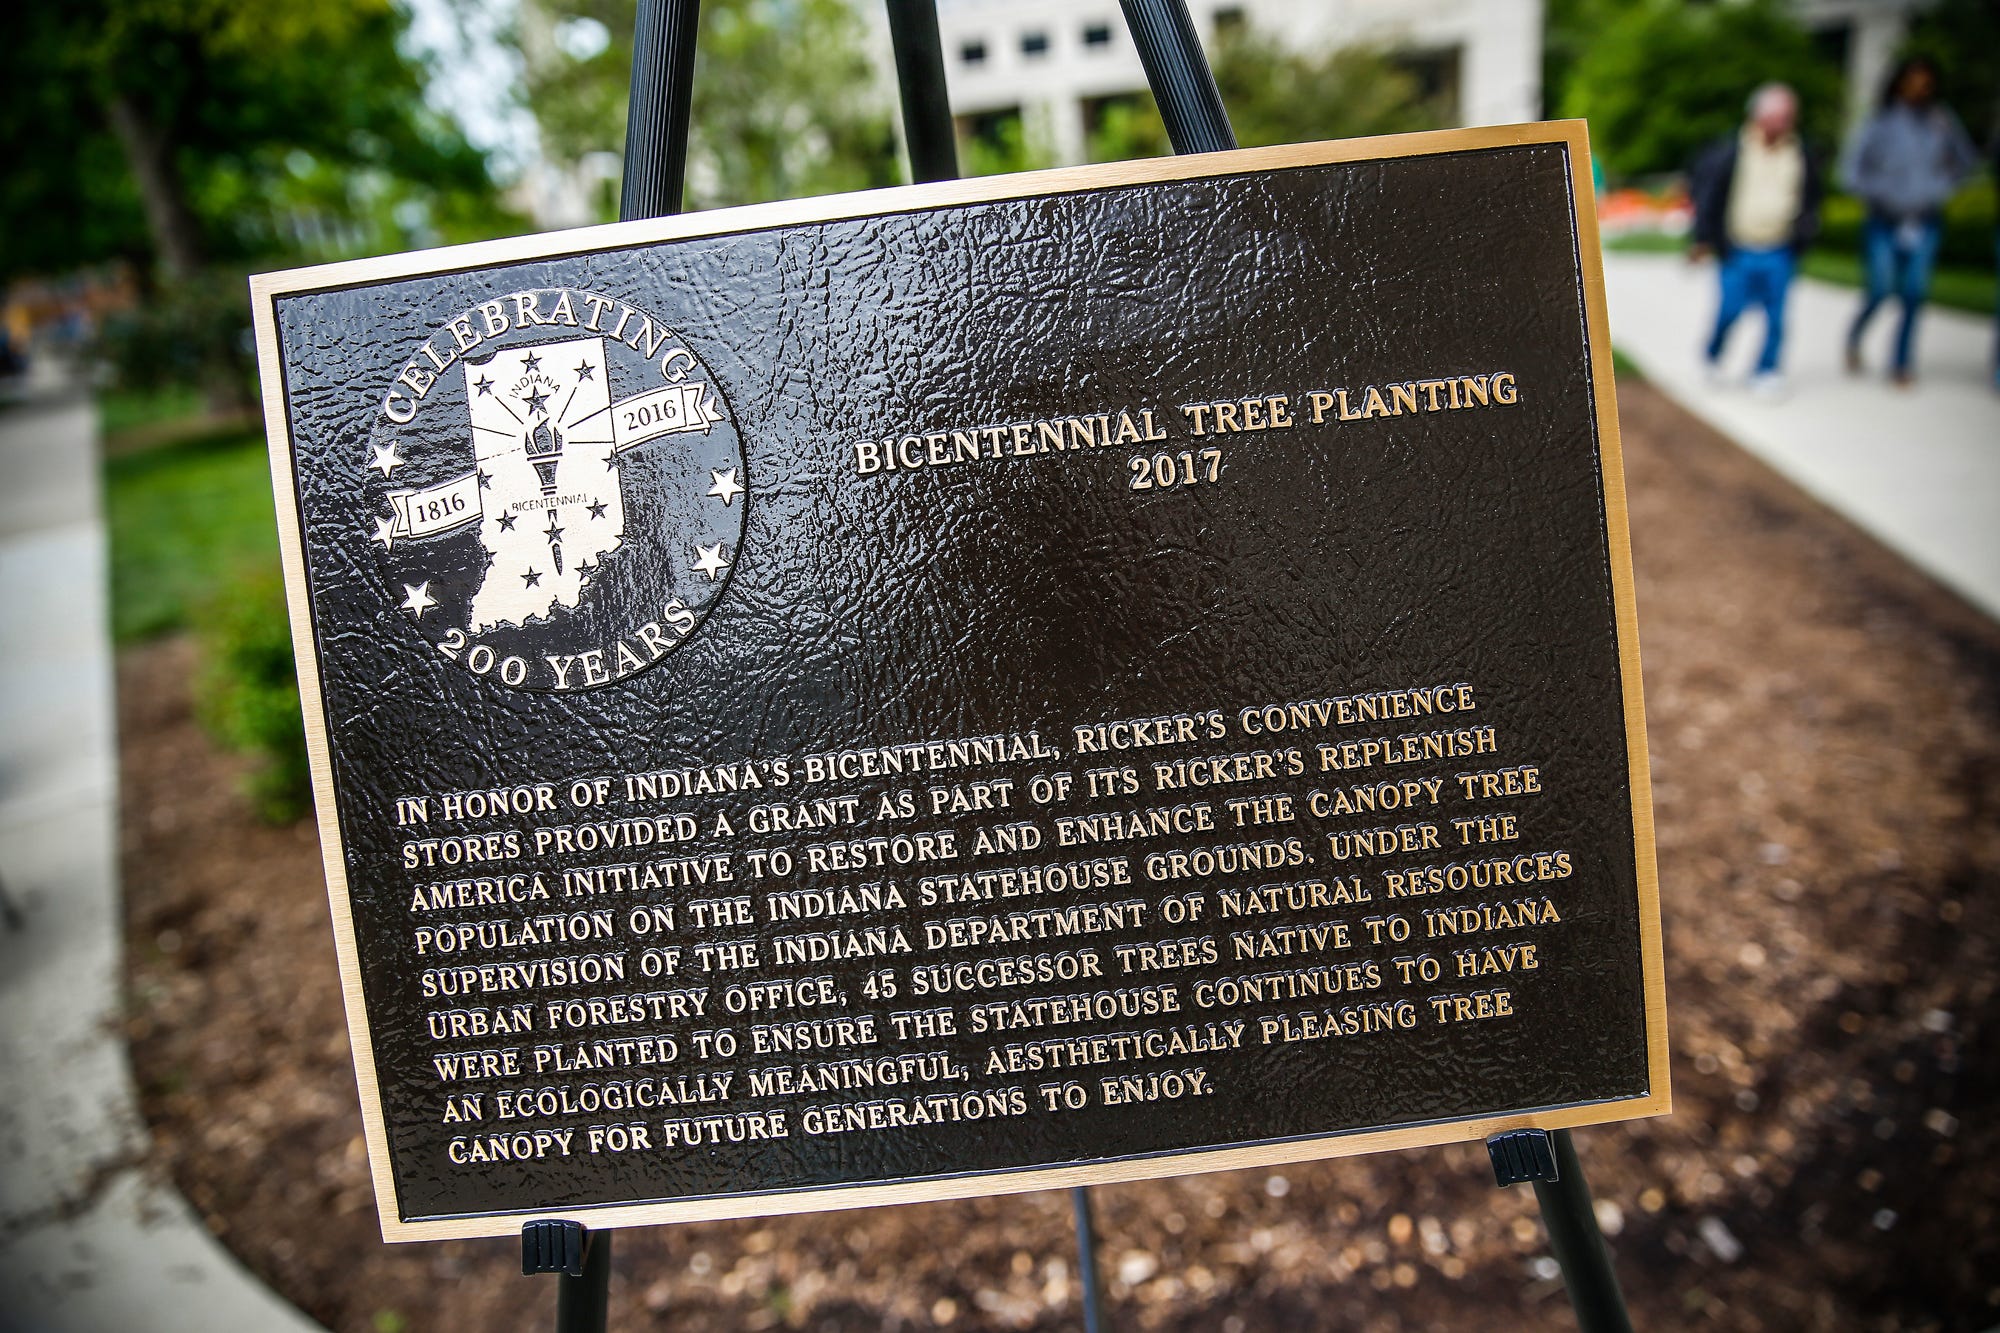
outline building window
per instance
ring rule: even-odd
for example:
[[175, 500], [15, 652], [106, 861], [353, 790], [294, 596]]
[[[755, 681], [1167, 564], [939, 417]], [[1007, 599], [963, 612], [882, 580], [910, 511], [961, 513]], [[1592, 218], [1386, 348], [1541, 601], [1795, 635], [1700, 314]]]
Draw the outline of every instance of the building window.
[[1392, 52], [1389, 56], [1390, 62], [1413, 78], [1419, 102], [1433, 122], [1440, 125], [1459, 124], [1463, 119], [1461, 72], [1462, 59], [1460, 47], [1450, 46], [1435, 49]]
[[1023, 34], [1020, 40], [1021, 53], [1026, 58], [1034, 59], [1045, 57], [1049, 50], [1049, 37], [1045, 31], [1032, 31]]
[[983, 65], [987, 58], [987, 48], [983, 39], [963, 42], [960, 51], [960, 57], [963, 64], [969, 66]]
[[1084, 46], [1091, 49], [1103, 49], [1110, 45], [1112, 38], [1112, 29], [1108, 24], [1094, 23], [1085, 26], [1082, 31], [1082, 38]]
[[1016, 106], [955, 117], [960, 160], [968, 176], [1017, 172], [1048, 164], [1028, 143], [1020, 107]]

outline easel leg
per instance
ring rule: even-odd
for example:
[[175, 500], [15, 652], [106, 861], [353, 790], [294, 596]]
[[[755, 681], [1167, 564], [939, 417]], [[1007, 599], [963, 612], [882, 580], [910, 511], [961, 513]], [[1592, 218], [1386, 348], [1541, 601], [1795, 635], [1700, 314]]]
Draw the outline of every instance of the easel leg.
[[1185, 0], [1121, 0], [1122, 10], [1176, 154], [1226, 150], [1238, 146]]
[[[1212, 74], [1184, 0], [1121, 0], [1124, 15], [1176, 154], [1236, 148], [1235, 139]], [[1089, 1189], [1081, 1186], [1071, 1190], [1078, 1247], [1084, 1333], [1099, 1333], [1101, 1326], [1101, 1297]], [[904, 90], [906, 117], [909, 113], [909, 87]], [[891, 0], [892, 23], [898, 0]], [[928, 10], [933, 0], [919, 0]]]
[[906, 144], [914, 183], [954, 179], [958, 176], [953, 126], [934, 0], [887, 0], [887, 16], [894, 50]]
[[1101, 1298], [1091, 1200], [1088, 1187], [1078, 1186], [1071, 1190], [1077, 1242], [1084, 1333], [1101, 1333]]
[[681, 212], [700, 0], [639, 0], [634, 39], [633, 62], [619, 219], [630, 220], [671, 215]]
[[587, 1235], [582, 1273], [574, 1277], [566, 1273], [558, 1276], [557, 1317], [557, 1333], [605, 1333], [608, 1316], [608, 1289], [612, 1243], [612, 1231], [598, 1230]]
[[1496, 1136], [1487, 1142], [1498, 1183], [1504, 1186], [1532, 1180], [1555, 1259], [1561, 1270], [1582, 1333], [1632, 1333], [1631, 1320], [1596, 1219], [1594, 1207], [1569, 1131], [1522, 1130]]

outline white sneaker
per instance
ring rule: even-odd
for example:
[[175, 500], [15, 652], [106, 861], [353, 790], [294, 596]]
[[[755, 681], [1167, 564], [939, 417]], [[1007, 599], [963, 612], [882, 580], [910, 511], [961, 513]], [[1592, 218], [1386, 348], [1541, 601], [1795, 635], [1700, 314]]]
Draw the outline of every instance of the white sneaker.
[[1773, 401], [1785, 398], [1788, 394], [1789, 386], [1783, 373], [1778, 371], [1769, 371], [1756, 373], [1750, 381], [1751, 391], [1759, 397]]

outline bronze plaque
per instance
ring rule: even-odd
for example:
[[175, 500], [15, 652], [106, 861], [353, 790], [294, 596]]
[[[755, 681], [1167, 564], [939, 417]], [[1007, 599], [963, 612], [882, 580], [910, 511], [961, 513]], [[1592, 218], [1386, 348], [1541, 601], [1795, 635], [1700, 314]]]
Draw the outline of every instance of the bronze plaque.
[[968, 181], [624, 224], [269, 275], [253, 283], [276, 486], [333, 914], [384, 1234], [402, 1240], [508, 1233], [533, 1216], [617, 1225], [930, 1199], [1264, 1164], [1660, 1113], [1668, 1104], [1657, 902], [1626, 523], [1587, 152], [1577, 123], [1278, 148]]

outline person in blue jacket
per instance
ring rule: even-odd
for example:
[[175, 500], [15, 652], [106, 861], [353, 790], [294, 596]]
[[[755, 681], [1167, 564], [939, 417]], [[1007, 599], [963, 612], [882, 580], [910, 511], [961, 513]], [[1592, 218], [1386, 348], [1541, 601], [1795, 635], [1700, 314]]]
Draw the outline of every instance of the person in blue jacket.
[[1904, 387], [1913, 381], [1914, 338], [1918, 313], [1925, 302], [1942, 235], [1944, 203], [1980, 165], [1980, 156], [1959, 119], [1939, 99], [1939, 71], [1928, 57], [1916, 56], [1902, 60], [1890, 77], [1880, 105], [1849, 142], [1840, 168], [1844, 183], [1868, 208], [1862, 236], [1867, 292], [1847, 335], [1846, 360], [1851, 374], [1863, 369], [1860, 342], [1871, 319], [1893, 292], [1902, 306], [1890, 371], [1893, 382]]

